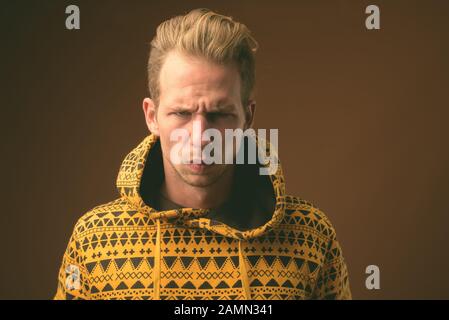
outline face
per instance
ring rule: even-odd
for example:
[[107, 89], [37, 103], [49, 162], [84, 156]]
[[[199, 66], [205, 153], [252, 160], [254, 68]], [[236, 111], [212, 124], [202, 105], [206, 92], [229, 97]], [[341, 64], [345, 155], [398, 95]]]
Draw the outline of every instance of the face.
[[[188, 56], [175, 52], [170, 52], [167, 56], [160, 73], [159, 105], [158, 106], [149, 98], [144, 99], [143, 106], [147, 124], [151, 132], [160, 138], [164, 164], [165, 174], [172, 174], [181, 182], [197, 187], [206, 187], [215, 183], [229, 171], [231, 164], [176, 164], [170, 157], [171, 151], [179, 141], [170, 139], [172, 132], [177, 129], [186, 130], [192, 138], [194, 129], [202, 135], [204, 130], [213, 128], [220, 132], [224, 140], [225, 129], [240, 129], [245, 130], [252, 125], [255, 103], [251, 101], [249, 105], [243, 106], [241, 100], [241, 83], [238, 69], [232, 65], [221, 65], [213, 63], [202, 58]], [[190, 145], [191, 157], [195, 158], [194, 154], [198, 155], [209, 142], [190, 139], [186, 142]]]

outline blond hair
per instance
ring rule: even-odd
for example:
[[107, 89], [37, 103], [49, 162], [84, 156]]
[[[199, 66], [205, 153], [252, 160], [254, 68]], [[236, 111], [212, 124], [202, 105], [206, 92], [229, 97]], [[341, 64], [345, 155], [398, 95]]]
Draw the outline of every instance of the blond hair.
[[255, 84], [255, 59], [254, 55], [258, 48], [258, 44], [244, 24], [235, 21], [230, 17], [224, 16], [207, 9], [195, 9], [182, 16], [177, 16], [161, 23], [157, 29], [156, 35], [152, 41], [148, 65], [148, 85], [151, 97], [158, 105], [160, 92], [159, 83], [159, 77], [162, 66], [168, 53], [174, 50], [185, 54], [204, 58], [219, 64], [235, 64], [239, 70], [241, 81], [241, 91], [242, 103], [245, 107], [248, 103]]

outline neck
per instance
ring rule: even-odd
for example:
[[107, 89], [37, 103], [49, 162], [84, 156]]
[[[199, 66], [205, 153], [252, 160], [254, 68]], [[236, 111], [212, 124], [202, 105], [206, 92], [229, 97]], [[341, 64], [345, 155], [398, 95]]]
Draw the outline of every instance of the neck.
[[206, 209], [217, 208], [227, 200], [231, 193], [233, 179], [234, 167], [231, 165], [215, 183], [204, 187], [194, 186], [189, 184], [182, 180], [177, 173], [173, 174], [167, 174], [167, 170], [165, 170], [165, 178], [160, 190], [164, 196], [171, 201], [183, 207], [189, 208]]

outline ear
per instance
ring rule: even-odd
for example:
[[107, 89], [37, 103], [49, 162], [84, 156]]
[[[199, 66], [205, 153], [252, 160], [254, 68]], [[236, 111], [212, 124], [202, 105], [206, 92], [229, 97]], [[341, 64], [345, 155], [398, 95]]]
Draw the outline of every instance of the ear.
[[245, 124], [246, 128], [251, 128], [253, 125], [256, 108], [256, 101], [254, 100], [249, 100], [246, 111], [246, 122]]
[[152, 99], [146, 97], [143, 101], [143, 109], [147, 126], [150, 132], [156, 135], [157, 136], [159, 136], [159, 130], [157, 120], [157, 109]]

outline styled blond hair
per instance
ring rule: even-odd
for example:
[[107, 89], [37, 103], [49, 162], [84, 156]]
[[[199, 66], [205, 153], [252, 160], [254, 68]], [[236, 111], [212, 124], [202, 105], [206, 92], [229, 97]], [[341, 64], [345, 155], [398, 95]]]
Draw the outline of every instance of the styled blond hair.
[[241, 93], [243, 107], [248, 104], [250, 96], [255, 84], [255, 59], [254, 55], [258, 48], [258, 44], [244, 24], [235, 21], [230, 17], [224, 16], [207, 9], [194, 9], [185, 15], [175, 17], [163, 22], [158, 26], [156, 35], [151, 42], [151, 47], [148, 65], [148, 84], [151, 98], [158, 104], [160, 91], [159, 84], [160, 71], [168, 53], [174, 50], [192, 56], [201, 57], [218, 64], [235, 64], [239, 71], [241, 79]]

